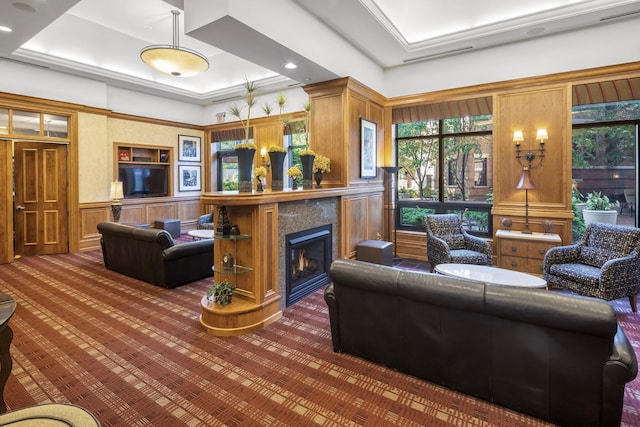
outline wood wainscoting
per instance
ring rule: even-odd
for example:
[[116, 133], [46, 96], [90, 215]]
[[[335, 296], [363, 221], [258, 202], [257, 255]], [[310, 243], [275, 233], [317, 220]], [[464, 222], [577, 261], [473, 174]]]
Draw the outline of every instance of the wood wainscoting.
[[[182, 232], [196, 228], [198, 218], [203, 212], [199, 196], [184, 198], [147, 198], [122, 200], [123, 204], [120, 223], [145, 223], [153, 225], [154, 221], [158, 219], [171, 218], [180, 219]], [[97, 230], [97, 223], [113, 220], [110, 202], [100, 202], [98, 203], [80, 203], [80, 220], [80, 238], [79, 247], [81, 251], [100, 249], [100, 235]]]

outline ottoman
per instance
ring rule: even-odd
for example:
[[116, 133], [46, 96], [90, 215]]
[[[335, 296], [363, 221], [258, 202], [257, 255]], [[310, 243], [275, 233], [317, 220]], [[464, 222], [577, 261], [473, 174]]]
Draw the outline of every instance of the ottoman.
[[168, 232], [171, 236], [175, 238], [180, 237], [181, 233], [181, 223], [179, 219], [160, 219], [154, 221], [154, 228], [159, 229], [163, 229]]
[[357, 245], [357, 252], [356, 256], [358, 260], [382, 265], [391, 266], [393, 257], [392, 250], [393, 243], [379, 240], [368, 240], [362, 242]]

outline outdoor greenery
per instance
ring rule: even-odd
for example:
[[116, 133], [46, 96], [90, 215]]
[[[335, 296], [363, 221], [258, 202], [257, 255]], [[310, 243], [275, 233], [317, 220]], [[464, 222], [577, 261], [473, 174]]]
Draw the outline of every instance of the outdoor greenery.
[[[491, 144], [490, 126], [490, 116], [467, 116], [463, 117], [408, 123], [398, 125], [398, 165], [402, 166], [401, 174], [404, 179], [413, 183], [417, 189], [417, 197], [421, 199], [438, 196], [437, 183], [433, 178], [437, 178], [436, 173], [442, 173], [446, 170], [450, 173], [444, 175], [445, 183], [448, 188], [444, 196], [453, 199], [460, 199], [464, 201], [469, 199], [470, 189], [474, 182], [473, 158], [482, 158], [482, 148]], [[440, 158], [440, 144], [442, 144], [444, 156]]]
[[604, 211], [609, 210], [613, 210], [619, 207], [620, 205], [619, 201], [611, 201], [606, 195], [602, 195], [601, 192], [592, 192], [588, 194], [586, 200], [586, 209], [593, 210]]
[[435, 214], [435, 209], [415, 207], [416, 208], [412, 208], [403, 207], [401, 210], [401, 225], [415, 225], [420, 226], [424, 225], [424, 218], [426, 215]]

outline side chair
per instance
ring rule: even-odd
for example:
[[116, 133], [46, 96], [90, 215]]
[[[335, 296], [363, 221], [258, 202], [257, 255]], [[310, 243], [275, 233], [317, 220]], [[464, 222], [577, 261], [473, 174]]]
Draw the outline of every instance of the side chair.
[[208, 229], [210, 230], [214, 229], [213, 214], [214, 213], [211, 213], [202, 215], [198, 218], [197, 225], [197, 229]]
[[427, 254], [428, 260], [433, 268], [439, 264], [446, 263], [455, 263], [488, 265], [492, 265], [492, 252], [491, 245], [485, 240], [467, 233], [464, 229], [460, 217], [456, 214], [435, 214], [425, 216], [424, 220], [426, 229], [427, 247]]
[[608, 301], [628, 297], [633, 312], [637, 312], [637, 296], [640, 289], [640, 229], [635, 227], [614, 225], [601, 223], [592, 223], [587, 226], [583, 239], [577, 244], [552, 248], [545, 254], [543, 265], [544, 278], [547, 282], [549, 288], [556, 287], [569, 290], [580, 295], [599, 298]]

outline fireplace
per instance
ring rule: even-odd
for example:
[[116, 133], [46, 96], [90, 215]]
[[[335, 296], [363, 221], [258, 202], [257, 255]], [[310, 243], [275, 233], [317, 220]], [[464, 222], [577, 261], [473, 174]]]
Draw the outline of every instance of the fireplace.
[[332, 251], [332, 228], [331, 224], [316, 227], [286, 235], [286, 306], [289, 306], [329, 283], [328, 273], [331, 261]]

